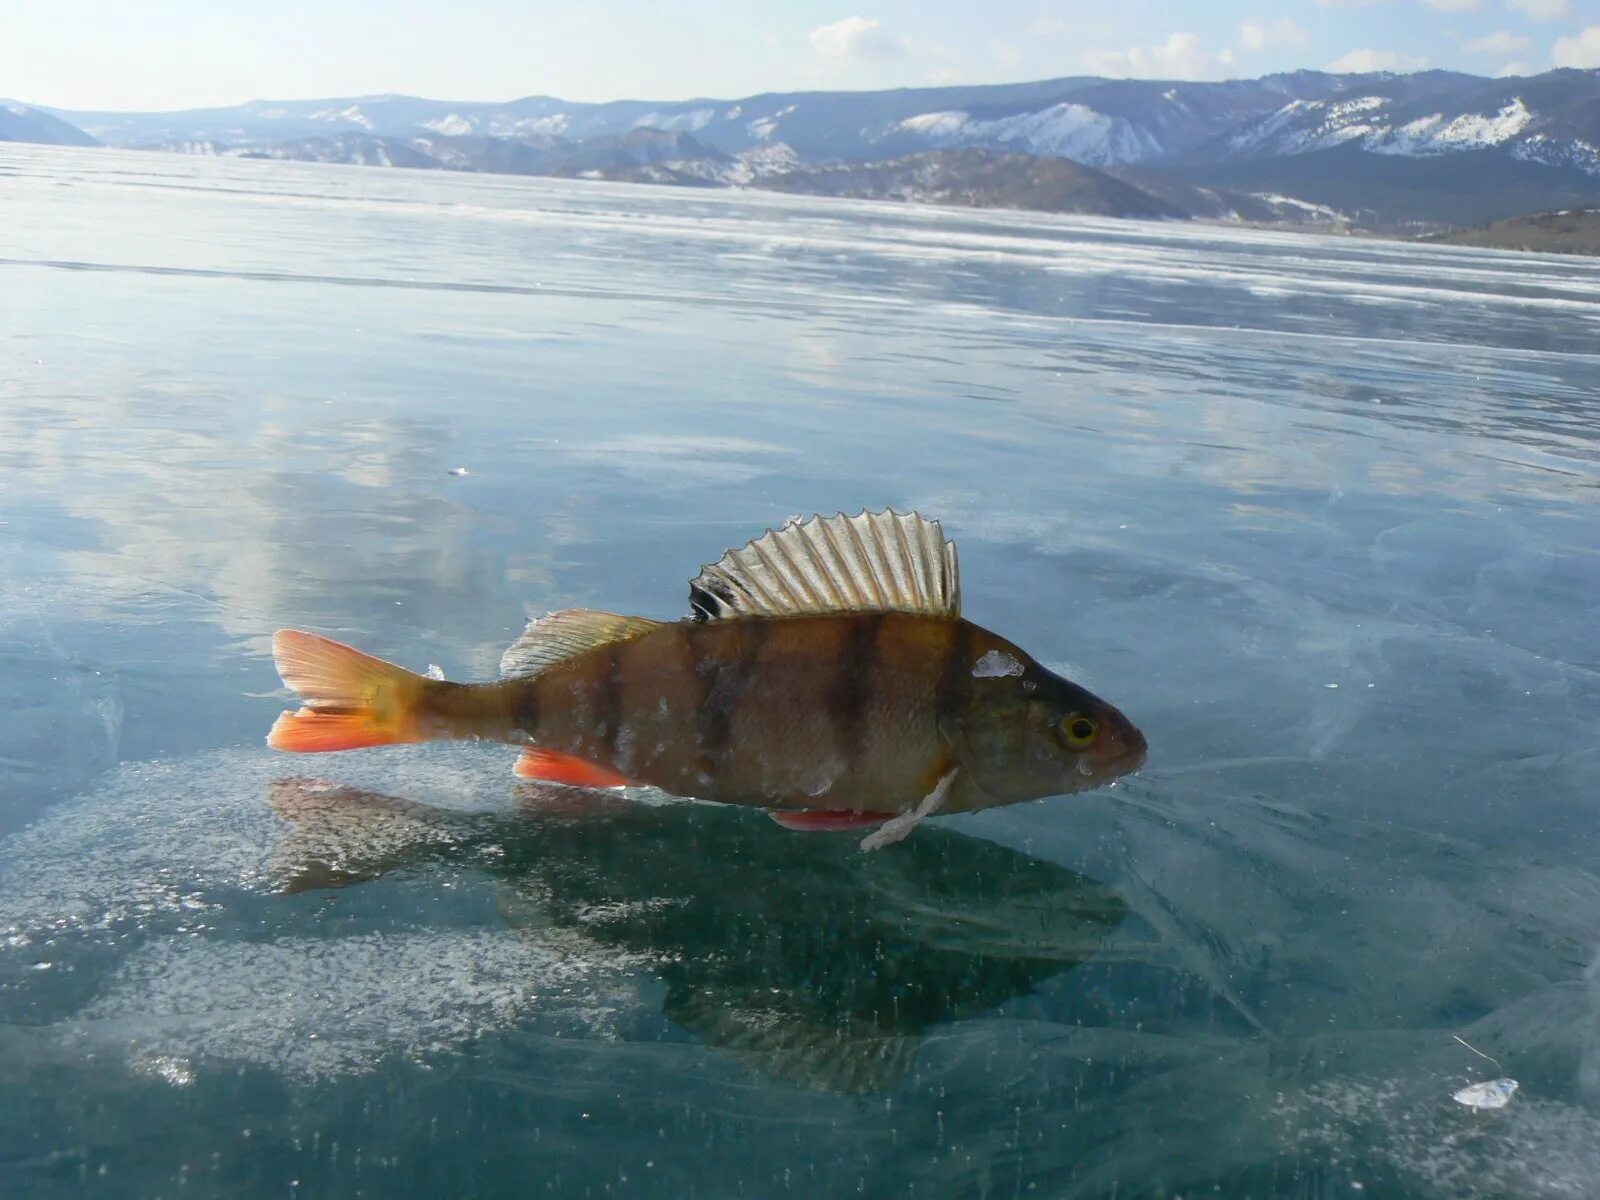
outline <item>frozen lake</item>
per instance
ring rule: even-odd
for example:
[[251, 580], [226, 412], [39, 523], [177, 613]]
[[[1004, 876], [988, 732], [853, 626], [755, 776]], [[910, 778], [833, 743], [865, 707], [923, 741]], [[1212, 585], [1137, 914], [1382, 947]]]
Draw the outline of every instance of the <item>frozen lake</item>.
[[[1600, 262], [1267, 233], [533, 180], [0, 146], [0, 1192], [29, 1195], [1100, 1196], [1582, 1197], [1600, 1171]], [[900, 846], [862, 856], [850, 834], [793, 835], [753, 811], [615, 797], [598, 806], [514, 783], [509, 749], [429, 746], [300, 759], [267, 751], [262, 737], [284, 703], [267, 645], [275, 627], [307, 627], [456, 679], [488, 678], [528, 614], [574, 605], [677, 618], [697, 567], [793, 514], [892, 506], [938, 517], [961, 546], [966, 613], [1123, 708], [1150, 739], [1149, 766], [1114, 789], [933, 821]], [[1520, 1084], [1507, 1108], [1474, 1113], [1451, 1094], [1505, 1076]]]

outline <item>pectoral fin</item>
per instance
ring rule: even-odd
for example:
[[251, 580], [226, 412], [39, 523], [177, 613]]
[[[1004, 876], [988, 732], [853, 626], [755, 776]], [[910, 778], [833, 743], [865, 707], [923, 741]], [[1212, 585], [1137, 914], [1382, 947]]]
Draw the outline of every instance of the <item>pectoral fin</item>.
[[860, 844], [862, 851], [875, 850], [903, 839], [924, 819], [939, 809], [944, 802], [961, 769], [958, 765], [949, 770], [914, 810], [895, 816], [863, 839]]

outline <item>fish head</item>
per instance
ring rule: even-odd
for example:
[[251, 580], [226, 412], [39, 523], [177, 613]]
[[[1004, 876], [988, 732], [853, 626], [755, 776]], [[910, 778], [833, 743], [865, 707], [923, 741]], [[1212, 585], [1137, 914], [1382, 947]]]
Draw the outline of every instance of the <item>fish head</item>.
[[1140, 729], [1116, 707], [1082, 687], [1042, 667], [1023, 652], [991, 635], [974, 652], [967, 702], [953, 723], [950, 740], [960, 763], [968, 769], [979, 789], [998, 803], [1090, 790], [1137, 771], [1145, 761], [1148, 746]]

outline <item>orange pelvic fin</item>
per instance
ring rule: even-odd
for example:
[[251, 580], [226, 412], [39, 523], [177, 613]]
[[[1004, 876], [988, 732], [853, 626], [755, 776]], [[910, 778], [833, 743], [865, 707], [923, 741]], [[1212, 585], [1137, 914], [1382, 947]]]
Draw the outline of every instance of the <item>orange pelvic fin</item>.
[[575, 757], [533, 747], [523, 749], [514, 769], [518, 777], [587, 788], [614, 788], [628, 786], [631, 781], [609, 770]]
[[344, 644], [309, 633], [285, 629], [274, 634], [273, 648], [277, 669], [286, 684], [300, 694], [306, 705], [297, 712], [284, 712], [268, 734], [269, 747], [296, 752], [324, 752], [424, 740], [416, 718], [416, 704], [429, 681], [405, 669], [360, 652]]
[[787, 829], [805, 832], [845, 830], [880, 824], [889, 820], [895, 814], [883, 812], [816, 811], [774, 811], [769, 813], [773, 820]]

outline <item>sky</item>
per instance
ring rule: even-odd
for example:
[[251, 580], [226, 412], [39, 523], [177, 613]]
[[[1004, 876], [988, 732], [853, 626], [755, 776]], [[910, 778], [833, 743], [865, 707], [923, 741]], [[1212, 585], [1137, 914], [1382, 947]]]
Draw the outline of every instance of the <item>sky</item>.
[[1536, 73], [1557, 66], [1600, 68], [1600, 0], [986, 0], [805, 0], [761, 4], [682, 0], [672, 4], [595, 0], [387, 0], [0, 0], [0, 96], [71, 110], [155, 110], [234, 105], [251, 100], [338, 97], [396, 92], [452, 100], [504, 100], [541, 93], [572, 100], [735, 98], [759, 92], [1001, 82], [1081, 74], [1181, 79], [1250, 77], [1303, 67], [1351, 71], [1440, 67], [1487, 75]]

